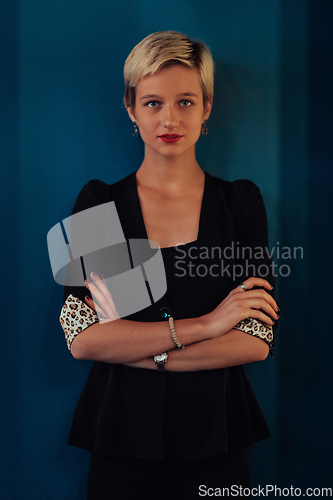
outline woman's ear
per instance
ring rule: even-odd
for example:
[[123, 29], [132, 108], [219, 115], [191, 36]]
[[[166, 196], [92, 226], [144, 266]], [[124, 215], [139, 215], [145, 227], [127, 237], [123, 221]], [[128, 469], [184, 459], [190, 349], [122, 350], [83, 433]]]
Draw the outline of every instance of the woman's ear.
[[208, 99], [205, 105], [203, 119], [207, 121], [210, 115], [213, 101], [213, 97], [209, 98], [211, 99]]
[[126, 105], [126, 109], [130, 118], [132, 122], [135, 122], [136, 120], [134, 113], [134, 110], [128, 105]]

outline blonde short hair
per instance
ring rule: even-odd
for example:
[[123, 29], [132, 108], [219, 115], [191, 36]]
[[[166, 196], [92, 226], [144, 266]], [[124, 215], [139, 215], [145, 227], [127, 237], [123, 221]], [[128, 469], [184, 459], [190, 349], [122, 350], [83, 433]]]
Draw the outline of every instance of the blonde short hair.
[[160, 31], [152, 34], [143, 39], [140, 43], [135, 46], [127, 58], [124, 67], [125, 90], [124, 103], [134, 110], [135, 106], [135, 98], [136, 86], [142, 78], [148, 75], [152, 75], [162, 68], [175, 64], [182, 64], [190, 68], [196, 68], [199, 73], [203, 94], [203, 102], [204, 106], [213, 97], [214, 75], [214, 63], [210, 50], [204, 43], [197, 41], [193, 41], [183, 34], [175, 31]]

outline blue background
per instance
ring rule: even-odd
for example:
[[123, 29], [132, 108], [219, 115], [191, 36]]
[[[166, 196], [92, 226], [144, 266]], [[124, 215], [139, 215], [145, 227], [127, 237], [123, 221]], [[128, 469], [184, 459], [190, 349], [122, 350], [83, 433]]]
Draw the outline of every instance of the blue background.
[[250, 450], [254, 485], [275, 484], [280, 487], [332, 487], [332, 341], [331, 313], [332, 309], [332, 212], [330, 200], [333, 186], [332, 161], [332, 1], [317, 0], [207, 0], [157, 1], [63, 0], [2, 0], [0, 4], [1, 234], [2, 318], [0, 499], [83, 500], [89, 453], [66, 445], [72, 415], [91, 363], [73, 360], [67, 349], [58, 320], [63, 291], [53, 280], [46, 247], [47, 230], [70, 213], [80, 188], [93, 177], [112, 183], [139, 168], [143, 152], [141, 140], [132, 138], [132, 127], [122, 103], [124, 61], [133, 46], [150, 32], [173, 29], [204, 40], [210, 46], [216, 63], [216, 81], [213, 111], [209, 123], [209, 135], [198, 142], [198, 159], [202, 168], [225, 179], [250, 178], [260, 187], [267, 208], [270, 230], [270, 247], [304, 247], [303, 258], [275, 261], [290, 266], [290, 276], [279, 279], [277, 291], [282, 313], [275, 359], [248, 366], [247, 370], [274, 436]]

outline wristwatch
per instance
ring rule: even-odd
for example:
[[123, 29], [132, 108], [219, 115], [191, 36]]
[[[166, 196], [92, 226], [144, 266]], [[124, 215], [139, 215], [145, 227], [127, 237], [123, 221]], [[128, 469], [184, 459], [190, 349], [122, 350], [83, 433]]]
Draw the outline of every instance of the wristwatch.
[[156, 355], [153, 358], [157, 366], [159, 372], [161, 373], [165, 372], [165, 364], [168, 357], [168, 353], [166, 352], [164, 352], [164, 353]]

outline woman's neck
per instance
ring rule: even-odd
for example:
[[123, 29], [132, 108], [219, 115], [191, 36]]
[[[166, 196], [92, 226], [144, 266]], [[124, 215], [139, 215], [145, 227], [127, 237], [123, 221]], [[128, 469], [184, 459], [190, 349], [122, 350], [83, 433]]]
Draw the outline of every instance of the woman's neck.
[[204, 173], [200, 167], [195, 157], [195, 149], [178, 156], [162, 156], [152, 151], [146, 151], [144, 160], [137, 172], [137, 179], [139, 184], [156, 189], [164, 193], [173, 192], [173, 193], [186, 191], [204, 182]]

